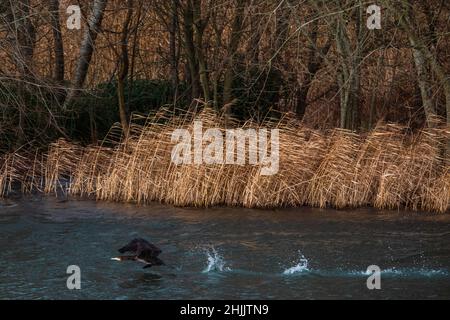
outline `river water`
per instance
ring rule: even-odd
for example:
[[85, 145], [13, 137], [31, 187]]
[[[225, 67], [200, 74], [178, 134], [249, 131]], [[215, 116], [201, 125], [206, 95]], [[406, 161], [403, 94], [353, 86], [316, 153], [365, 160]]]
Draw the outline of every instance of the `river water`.
[[[383, 211], [364, 209], [345, 211], [305, 208], [270, 210], [254, 210], [238, 208], [215, 208], [207, 209], [179, 208], [158, 204], [139, 206], [77, 199], [64, 201], [49, 197], [29, 197], [20, 199], [0, 201], [0, 299], [339, 299], [450, 299], [450, 215]], [[110, 259], [118, 254], [117, 250], [135, 237], [142, 237], [159, 246], [163, 251], [160, 257], [168, 265], [143, 270], [140, 264], [133, 262], [117, 262]], [[381, 290], [367, 289], [367, 267], [376, 264], [381, 270]], [[66, 283], [69, 276], [66, 269], [71, 265], [79, 266], [81, 273], [81, 290], [69, 290]]]

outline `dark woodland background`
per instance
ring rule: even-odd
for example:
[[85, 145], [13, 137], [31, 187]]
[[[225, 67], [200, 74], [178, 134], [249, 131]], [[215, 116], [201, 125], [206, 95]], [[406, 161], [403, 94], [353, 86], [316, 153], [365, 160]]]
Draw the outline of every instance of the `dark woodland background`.
[[[163, 106], [184, 109], [208, 106], [242, 120], [252, 119], [258, 121], [292, 111], [309, 126], [317, 129], [338, 127], [362, 132], [371, 130], [379, 121], [399, 123], [413, 129], [450, 124], [450, 49], [450, 2], [446, 0], [389, 1], [335, 0], [125, 0], [0, 0], [0, 151], [45, 144], [60, 137], [91, 143], [103, 138], [113, 124], [119, 121], [126, 130], [131, 113], [147, 113]], [[382, 7], [381, 30], [369, 30], [366, 25], [369, 14], [366, 9], [374, 3]], [[82, 23], [80, 30], [67, 30], [66, 22], [70, 15], [65, 11], [70, 4], [81, 7]]]

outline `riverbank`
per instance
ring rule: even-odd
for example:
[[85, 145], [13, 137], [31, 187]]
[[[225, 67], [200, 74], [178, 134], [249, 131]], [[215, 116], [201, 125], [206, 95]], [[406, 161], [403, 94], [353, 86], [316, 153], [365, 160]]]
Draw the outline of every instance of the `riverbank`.
[[[198, 114], [186, 113], [176, 115], [168, 111], [161, 111], [147, 118], [133, 117], [128, 139], [124, 139], [119, 128], [113, 127], [107, 137], [100, 145], [84, 147], [76, 143], [60, 140], [50, 145], [47, 152], [18, 152], [2, 156], [0, 163], [0, 194], [6, 196], [14, 183], [19, 183], [23, 192], [53, 193], [62, 188], [72, 195], [94, 197], [99, 200], [142, 203], [158, 201], [179, 206], [209, 207], [219, 205], [255, 208], [296, 207], [306, 205], [316, 207], [352, 208], [367, 206], [384, 209], [407, 209], [444, 213], [450, 208], [450, 167], [443, 151], [450, 134], [445, 128], [427, 129], [412, 133], [407, 128], [393, 124], [380, 124], [369, 133], [361, 134], [339, 129], [324, 131], [308, 128], [287, 114], [279, 120], [268, 120], [261, 124], [248, 122], [242, 125], [208, 110]], [[175, 165], [170, 157], [175, 144], [171, 139], [172, 132], [177, 129], [192, 129], [196, 119], [202, 121], [204, 128], [279, 129], [279, 172], [270, 176], [261, 175], [262, 164], [227, 165], [223, 164], [191, 164]]]

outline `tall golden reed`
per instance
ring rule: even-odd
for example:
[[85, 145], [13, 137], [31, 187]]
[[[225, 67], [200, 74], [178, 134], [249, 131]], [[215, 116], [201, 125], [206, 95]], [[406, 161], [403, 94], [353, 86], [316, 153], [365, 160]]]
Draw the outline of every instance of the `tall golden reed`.
[[128, 139], [124, 141], [119, 127], [115, 126], [101, 145], [84, 147], [62, 140], [53, 143], [45, 155], [22, 156], [18, 154], [5, 155], [0, 160], [0, 195], [6, 195], [15, 182], [20, 182], [23, 192], [39, 191], [47, 193], [56, 193], [58, 189], [65, 189], [71, 195], [94, 197], [99, 200], [130, 202], [143, 204], [156, 201], [182, 206], [205, 207], [219, 205], [253, 207], [261, 208], [305, 205], [341, 208], [372, 206], [379, 208], [421, 210], [435, 212], [447, 212], [450, 202], [450, 166], [444, 152], [450, 133], [448, 129], [426, 129], [413, 134], [400, 125], [380, 123], [374, 130], [364, 135], [340, 129], [325, 131], [311, 129], [297, 121], [293, 115], [287, 113], [279, 120], [268, 119], [262, 124], [250, 122], [238, 126], [244, 129], [265, 127], [280, 129], [280, 168], [278, 174], [271, 176], [260, 175], [261, 165], [196, 165], [175, 165], [171, 160], [171, 152], [174, 145], [171, 141], [171, 133], [178, 128], [192, 129], [194, 120], [202, 120], [204, 128], [237, 128], [236, 121], [219, 115], [208, 108], [199, 113], [162, 110], [148, 117], [133, 116]]

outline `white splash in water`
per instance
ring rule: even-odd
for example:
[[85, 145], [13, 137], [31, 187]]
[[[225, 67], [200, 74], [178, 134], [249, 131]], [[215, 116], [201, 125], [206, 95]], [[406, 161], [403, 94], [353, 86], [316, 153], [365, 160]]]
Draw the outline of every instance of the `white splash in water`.
[[308, 265], [308, 261], [304, 255], [299, 252], [300, 257], [299, 260], [296, 265], [285, 270], [284, 270], [283, 274], [285, 275], [289, 275], [293, 274], [300, 273], [307, 271], [309, 271]]
[[232, 270], [230, 268], [226, 266], [226, 263], [224, 259], [217, 251], [214, 247], [211, 248], [207, 250], [206, 249], [207, 259], [207, 265], [205, 269], [204, 268], [203, 273], [207, 273], [213, 271], [220, 272], [224, 271], [228, 271]]

